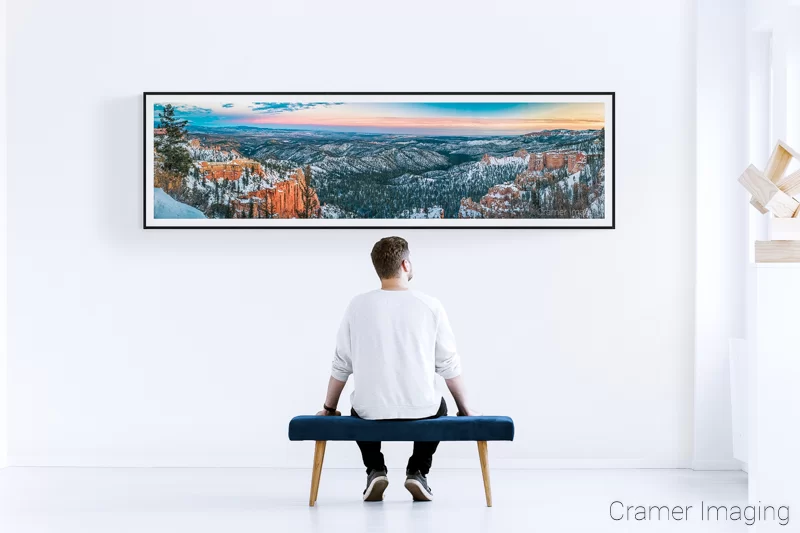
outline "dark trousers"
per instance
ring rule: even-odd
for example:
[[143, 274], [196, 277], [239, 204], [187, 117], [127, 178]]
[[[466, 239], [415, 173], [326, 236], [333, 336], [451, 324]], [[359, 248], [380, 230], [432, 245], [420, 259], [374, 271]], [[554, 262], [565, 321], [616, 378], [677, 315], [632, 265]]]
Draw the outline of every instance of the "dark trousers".
[[[408, 474], [418, 471], [423, 475], [427, 475], [432, 465], [432, 458], [440, 442], [420, 441], [422, 442], [414, 442], [412, 455], [409, 459], [406, 470]], [[386, 470], [384, 459], [381, 449], [381, 442], [377, 441], [357, 441], [367, 473], [371, 470]], [[443, 397], [437, 414], [424, 419], [432, 419], [447, 415], [447, 406]], [[361, 417], [351, 408], [351, 415], [357, 418]], [[413, 420], [411, 419], [394, 419], [397, 420]]]

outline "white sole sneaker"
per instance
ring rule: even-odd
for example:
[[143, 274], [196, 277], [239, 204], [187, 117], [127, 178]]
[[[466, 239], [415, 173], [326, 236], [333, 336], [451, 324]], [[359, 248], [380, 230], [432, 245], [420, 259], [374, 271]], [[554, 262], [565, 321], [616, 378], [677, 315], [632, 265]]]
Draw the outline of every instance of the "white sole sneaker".
[[368, 501], [372, 502], [377, 501], [382, 501], [384, 493], [389, 484], [388, 477], [384, 476], [379, 476], [372, 480], [372, 481], [363, 494], [363, 501]]
[[404, 484], [405, 488], [411, 493], [414, 501], [432, 501], [433, 497], [432, 493], [427, 490], [421, 483], [413, 479], [407, 479]]

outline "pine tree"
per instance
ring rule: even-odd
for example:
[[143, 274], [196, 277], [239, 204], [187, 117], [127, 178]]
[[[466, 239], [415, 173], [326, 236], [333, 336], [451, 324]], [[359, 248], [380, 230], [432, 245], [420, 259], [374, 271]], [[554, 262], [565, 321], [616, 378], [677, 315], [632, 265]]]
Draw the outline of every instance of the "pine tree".
[[179, 192], [184, 178], [192, 167], [191, 155], [185, 145], [187, 133], [186, 128], [188, 121], [175, 118], [175, 108], [170, 104], [166, 104], [159, 116], [159, 128], [165, 130], [165, 134], [155, 138], [155, 147], [160, 156], [160, 172], [156, 172], [157, 179], [155, 185], [162, 188], [166, 192], [174, 195]]

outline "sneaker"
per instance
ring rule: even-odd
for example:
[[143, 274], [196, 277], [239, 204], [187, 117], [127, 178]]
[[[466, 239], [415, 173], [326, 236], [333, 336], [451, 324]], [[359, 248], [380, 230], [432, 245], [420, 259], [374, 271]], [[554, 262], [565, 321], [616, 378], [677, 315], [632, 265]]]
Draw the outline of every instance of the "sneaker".
[[363, 501], [382, 501], [384, 492], [389, 484], [386, 470], [374, 470], [374, 469], [369, 472], [367, 480], [367, 486], [363, 493]]
[[433, 496], [432, 491], [428, 485], [426, 475], [421, 474], [420, 470], [415, 472], [407, 474], [406, 480], [404, 484], [405, 488], [412, 494], [414, 501], [433, 501]]

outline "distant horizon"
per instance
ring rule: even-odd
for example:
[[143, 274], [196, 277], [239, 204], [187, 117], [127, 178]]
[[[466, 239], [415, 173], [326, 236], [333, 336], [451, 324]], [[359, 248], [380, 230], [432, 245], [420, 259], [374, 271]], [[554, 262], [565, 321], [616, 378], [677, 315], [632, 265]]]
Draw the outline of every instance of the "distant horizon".
[[[353, 134], [377, 136], [383, 136], [390, 135], [408, 137], [516, 137], [529, 135], [533, 133], [539, 133], [553, 131], [578, 131], [583, 132], [602, 131], [604, 128], [596, 128], [578, 129], [564, 128], [546, 129], [517, 134], [482, 134], [478, 133], [472, 134], [458, 133], [460, 134], [446, 133], [424, 133], [384, 132], [378, 132], [354, 130], [341, 130], [329, 128], [328, 129], [308, 127], [282, 127], [279, 125], [261, 126], [249, 125], [206, 125], [201, 126], [194, 126], [195, 128], [212, 129], [244, 129], [267, 130], [278, 130], [284, 132], [296, 132]], [[201, 129], [194, 129], [190, 123], [187, 128], [188, 133], [202, 133]], [[158, 120], [154, 124], [154, 129], [158, 129]]]
[[172, 104], [175, 109], [175, 117], [189, 121], [189, 128], [223, 128], [248, 127], [292, 131], [301, 131], [387, 135], [475, 137], [507, 137], [554, 130], [585, 131], [602, 129], [605, 125], [604, 103], [585, 102], [559, 103], [444, 102], [422, 103], [402, 102], [390, 103], [350, 102], [255, 102], [243, 103], [225, 102], [188, 104], [177, 102], [159, 102], [154, 105], [154, 127], [158, 127], [158, 116], [166, 104]]

